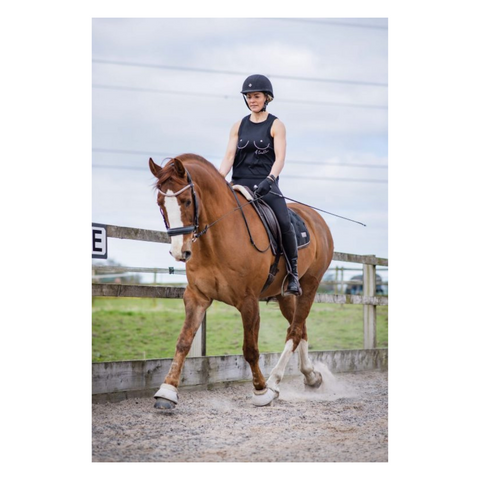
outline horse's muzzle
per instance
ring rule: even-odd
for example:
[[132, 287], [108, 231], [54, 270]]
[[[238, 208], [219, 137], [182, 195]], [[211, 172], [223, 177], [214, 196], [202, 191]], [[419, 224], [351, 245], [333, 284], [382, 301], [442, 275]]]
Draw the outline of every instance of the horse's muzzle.
[[177, 261], [186, 262], [191, 258], [192, 254], [193, 253], [189, 250], [185, 250], [181, 252], [180, 256], [175, 255], [172, 251], [169, 252]]

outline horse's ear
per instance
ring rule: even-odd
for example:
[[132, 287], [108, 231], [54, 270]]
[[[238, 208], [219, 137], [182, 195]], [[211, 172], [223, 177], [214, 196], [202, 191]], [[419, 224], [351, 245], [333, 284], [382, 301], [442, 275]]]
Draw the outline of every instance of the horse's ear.
[[186, 172], [185, 167], [184, 167], [182, 162], [176, 158], [174, 158], [174, 166], [177, 173], [180, 178], [184, 177], [186, 174]]
[[159, 176], [162, 170], [162, 167], [156, 164], [155, 163], [151, 157], [149, 160], [149, 166], [152, 173], [155, 177], [159, 178]]

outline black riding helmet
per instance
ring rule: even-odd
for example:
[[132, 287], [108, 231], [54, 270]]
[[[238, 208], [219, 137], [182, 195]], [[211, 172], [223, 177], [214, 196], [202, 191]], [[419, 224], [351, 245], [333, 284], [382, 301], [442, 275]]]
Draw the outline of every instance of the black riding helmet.
[[[248, 108], [248, 104], [245, 96], [247, 93], [260, 92], [270, 95], [272, 99], [274, 98], [273, 87], [270, 81], [265, 75], [255, 74], [250, 76], [244, 81], [242, 90], [241, 92], [244, 96], [244, 100]], [[268, 100], [266, 100], [264, 107], [262, 111], [265, 111], [268, 104]]]

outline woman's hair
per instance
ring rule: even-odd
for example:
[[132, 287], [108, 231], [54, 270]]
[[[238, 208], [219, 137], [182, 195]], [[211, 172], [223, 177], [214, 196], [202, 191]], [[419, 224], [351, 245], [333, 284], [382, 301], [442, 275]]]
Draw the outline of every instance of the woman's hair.
[[270, 94], [266, 93], [265, 94], [268, 102], [269, 104], [272, 100], [273, 102], [273, 98]]

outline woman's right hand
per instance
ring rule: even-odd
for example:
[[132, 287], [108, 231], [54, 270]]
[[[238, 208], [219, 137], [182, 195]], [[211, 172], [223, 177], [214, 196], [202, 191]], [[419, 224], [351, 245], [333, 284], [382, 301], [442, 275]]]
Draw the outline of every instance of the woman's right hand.
[[262, 197], [270, 192], [273, 183], [268, 177], [261, 182], [260, 183], [255, 191], [255, 192], [258, 196], [262, 196]]

